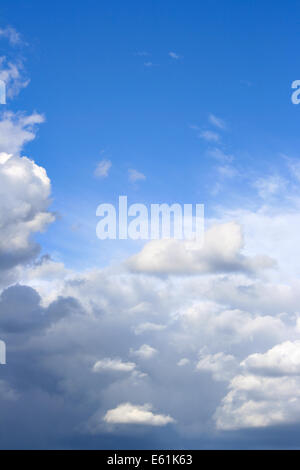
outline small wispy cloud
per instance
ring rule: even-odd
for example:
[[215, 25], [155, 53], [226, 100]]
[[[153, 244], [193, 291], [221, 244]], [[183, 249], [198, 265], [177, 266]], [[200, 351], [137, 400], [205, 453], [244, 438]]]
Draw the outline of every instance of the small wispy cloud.
[[93, 175], [99, 178], [105, 178], [108, 176], [110, 168], [111, 168], [112, 164], [110, 160], [104, 159], [98, 163]]
[[217, 132], [210, 130], [206, 129], [202, 129], [197, 125], [189, 125], [190, 129], [191, 129], [197, 132], [198, 139], [199, 138], [200, 138], [208, 142], [219, 142], [220, 138], [220, 136]]
[[177, 362], [177, 366], [182, 367], [188, 365], [190, 362], [191, 361], [187, 358], [183, 358], [181, 359]]
[[213, 131], [209, 130], [202, 130], [199, 134], [198, 136], [203, 139], [209, 142], [217, 142], [221, 139], [220, 138], [219, 134]]
[[200, 132], [201, 128], [197, 125], [191, 124], [189, 126], [190, 129], [195, 130], [199, 130]]
[[256, 182], [255, 180], [254, 186], [257, 188], [259, 196], [263, 199], [269, 198], [274, 196], [283, 192], [283, 191], [286, 187], [286, 181], [281, 177], [277, 175], [272, 175], [262, 178], [258, 178]]
[[137, 350], [130, 349], [130, 354], [137, 356], [144, 359], [149, 359], [159, 352], [154, 348], [149, 345], [145, 344], [144, 344]]
[[0, 37], [5, 38], [8, 40], [11, 45], [16, 45], [22, 43], [21, 35], [12, 27], [10, 26], [8, 26], [4, 28], [0, 28]]
[[227, 160], [222, 160], [223, 164], [218, 166], [216, 169], [216, 175], [215, 182], [212, 187], [211, 189], [211, 193], [213, 196], [217, 196], [224, 188], [225, 185], [228, 180], [231, 180], [236, 177], [240, 175], [237, 169], [233, 167], [230, 163], [228, 165], [228, 158], [229, 156], [225, 154], [220, 155], [219, 153], [218, 155], [218, 159], [221, 160], [220, 156], [221, 158], [227, 158]]
[[178, 60], [183, 57], [181, 56], [176, 53], [171, 51], [171, 52], [168, 53], [168, 55], [173, 59]]
[[151, 54], [145, 51], [140, 51], [135, 53], [136, 56], [145, 57], [150, 56]]
[[105, 358], [103, 359], [98, 361], [94, 364], [93, 369], [94, 372], [110, 371], [125, 372], [131, 372], [136, 368], [136, 364], [132, 362], [125, 362], [118, 358], [117, 359]]
[[23, 66], [22, 61], [17, 61], [19, 62], [14, 63], [7, 61], [6, 57], [2, 56], [0, 59], [0, 79], [5, 83], [6, 87], [6, 91], [7, 97], [11, 98], [17, 95], [23, 88], [27, 87], [30, 81], [24, 75], [24, 70]]
[[222, 151], [222, 150], [218, 148], [214, 148], [207, 151], [207, 155], [219, 161], [224, 162], [231, 162], [234, 160], [234, 156], [230, 154], [228, 154]]
[[134, 333], [137, 335], [139, 335], [146, 332], [153, 331], [153, 332], [158, 331], [164, 330], [166, 327], [166, 325], [153, 323], [151, 322], [146, 322], [141, 324], [140, 324], [134, 328]]
[[211, 113], [210, 115], [209, 113], [209, 120], [211, 124], [220, 129], [223, 129], [223, 131], [226, 127], [225, 121]]
[[134, 183], [135, 182], [139, 181], [147, 179], [146, 178], [146, 176], [142, 173], [134, 169], [129, 169], [128, 172], [129, 181]]
[[148, 62], [144, 62], [144, 66], [147, 67], [151, 67], [155, 65], [150, 61], [146, 61]]
[[300, 161], [297, 159], [288, 157], [287, 155], [283, 154], [281, 156], [286, 162], [289, 170], [293, 177], [300, 181]]
[[220, 177], [224, 179], [229, 179], [234, 177], [238, 175], [238, 172], [233, 166], [229, 165], [223, 165], [218, 167], [217, 166], [217, 171]]

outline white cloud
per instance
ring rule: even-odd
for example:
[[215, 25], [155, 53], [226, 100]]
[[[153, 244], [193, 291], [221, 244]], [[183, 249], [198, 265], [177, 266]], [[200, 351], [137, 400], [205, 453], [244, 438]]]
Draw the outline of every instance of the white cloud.
[[34, 264], [29, 268], [28, 267], [24, 273], [26, 277], [26, 282], [30, 282], [35, 288], [35, 283], [38, 285], [42, 285], [44, 281], [49, 281], [50, 283], [61, 282], [67, 279], [68, 275], [72, 273], [72, 271], [67, 269], [62, 262], [55, 261], [51, 259], [48, 255], [44, 255], [38, 260], [36, 260]]
[[44, 169], [25, 157], [10, 157], [4, 158], [5, 154], [2, 152], [0, 167], [0, 216], [1, 220], [0, 235], [0, 269], [9, 269], [21, 263], [26, 263], [38, 253], [39, 247], [30, 239], [33, 233], [43, 231], [49, 223], [53, 222], [56, 217], [47, 210], [50, 203], [49, 197], [51, 188], [50, 181]]
[[280, 424], [287, 424], [299, 422], [300, 416], [300, 381], [299, 377], [286, 377], [274, 378], [258, 376], [249, 374], [247, 375], [239, 375], [234, 378], [230, 385], [230, 391], [223, 400], [215, 415], [216, 423], [218, 429], [228, 430], [244, 428], [274, 426]]
[[151, 54], [145, 51], [139, 51], [141, 52], [136, 52], [135, 55], [143, 57], [150, 56]]
[[181, 56], [174, 52], [169, 52], [169, 56], [173, 59], [177, 60], [181, 58]]
[[213, 114], [211, 114], [213, 113], [209, 114], [209, 120], [211, 124], [212, 124], [218, 128], [224, 130], [226, 127], [226, 125], [224, 121]]
[[6, 87], [6, 97], [12, 98], [17, 95], [24, 88], [29, 84], [30, 80], [25, 78], [24, 79], [24, 74], [23, 65], [21, 61], [14, 63], [7, 60], [3, 55], [0, 59], [0, 79], [5, 83]]
[[158, 351], [154, 348], [149, 345], [145, 344], [144, 344], [137, 350], [130, 349], [131, 354], [135, 355], [143, 359], [148, 359], [154, 356]]
[[254, 272], [261, 269], [270, 268], [275, 266], [275, 262], [271, 258], [266, 256], [246, 257], [241, 252], [243, 245], [243, 238], [241, 226], [233, 221], [225, 224], [213, 225], [205, 234], [204, 245], [196, 241], [177, 240], [173, 239], [152, 240], [145, 245], [140, 253], [133, 256], [127, 261], [127, 265], [132, 271], [141, 272], [152, 274], [184, 274], [207, 273], [234, 272]]
[[[171, 279], [151, 278], [141, 275], [132, 275], [115, 268], [78, 273], [59, 283], [54, 302], [50, 309], [37, 316], [35, 303], [30, 313], [25, 308], [29, 301], [23, 301], [16, 305], [17, 295], [12, 291], [8, 301], [6, 296], [1, 304], [1, 319], [6, 311], [14, 313], [7, 316], [5, 331], [29, 323], [28, 332], [30, 339], [20, 353], [35, 377], [37, 364], [29, 360], [38, 350], [42, 351], [41, 359], [38, 363], [39, 372], [35, 387], [43, 388], [44, 378], [51, 372], [60, 385], [58, 395], [62, 400], [71, 404], [80, 397], [80, 410], [74, 409], [67, 430], [68, 434], [75, 422], [85, 421], [88, 425], [88, 432], [106, 432], [108, 428], [102, 418], [114, 403], [155, 403], [159, 410], [167, 410], [167, 414], [176, 417], [176, 431], [198, 437], [212, 425], [212, 416], [219, 404], [219, 397], [226, 394], [226, 383], [218, 377], [212, 392], [207, 400], [207, 391], [211, 385], [211, 379], [208, 374], [196, 373], [193, 367], [178, 368], [176, 358], [189, 358], [203, 345], [208, 344], [210, 349], [200, 360], [207, 356], [201, 367], [213, 374], [222, 373], [221, 366], [223, 358], [216, 357], [215, 351], [223, 351], [224, 356], [233, 356], [239, 362], [256, 351], [265, 351], [267, 346], [298, 334], [294, 323], [289, 326], [290, 319], [285, 321], [285, 316], [266, 315], [264, 303], [276, 292], [276, 285], [265, 291], [259, 296], [252, 289], [257, 283], [256, 279], [246, 279], [242, 276], [214, 276], [210, 279], [199, 278]], [[90, 358], [105, 358], [113, 361], [115, 357], [124, 357], [130, 346], [139, 351], [138, 338], [134, 334], [134, 326], [149, 322], [168, 324], [168, 328], [158, 332], [148, 330], [150, 348], [160, 352], [157, 360], [143, 360], [147, 378], [136, 371], [112, 374], [91, 373]], [[255, 313], [227, 308], [222, 303], [234, 306], [237, 301], [233, 285], [239, 294], [247, 297], [250, 307], [252, 297], [256, 303]], [[70, 312], [67, 317], [54, 322], [51, 328], [36, 336], [33, 327], [40, 318], [53, 318], [60, 313]], [[228, 295], [225, 302], [219, 293], [224, 291]], [[224, 359], [224, 373], [230, 374]], [[12, 345], [19, 343], [17, 338], [10, 341]], [[60, 417], [65, 412], [65, 408], [59, 410]], [[299, 303], [294, 301], [294, 309], [298, 308]], [[99, 409], [99, 397], [101, 397], [101, 409]], [[30, 373], [27, 381], [33, 380]], [[63, 302], [58, 300], [62, 294]], [[279, 304], [275, 297], [274, 304]], [[145, 302], [146, 308], [140, 305]], [[2, 322], [0, 328], [4, 331]]]
[[290, 171], [294, 178], [296, 178], [299, 182], [300, 180], [300, 161], [297, 159], [290, 158], [284, 155], [283, 154], [283, 158], [287, 161], [288, 167]]
[[238, 173], [236, 169], [231, 165], [223, 165], [217, 167], [217, 171], [219, 175], [222, 179], [229, 178], [227, 179], [233, 178], [238, 175]]
[[109, 171], [112, 165], [111, 161], [109, 160], [103, 159], [98, 163], [96, 168], [94, 172], [94, 175], [99, 178], [104, 178], [108, 177]]
[[134, 424], [154, 426], [163, 426], [169, 423], [173, 423], [175, 421], [170, 415], [156, 414], [151, 411], [153, 405], [146, 404], [141, 406], [137, 405], [133, 405], [130, 403], [124, 403], [119, 405], [114, 409], [108, 410], [103, 419], [106, 423], [115, 424]]
[[22, 43], [21, 36], [13, 27], [9, 26], [8, 26], [4, 28], [0, 28], [0, 37], [7, 38], [11, 45], [16, 45]]
[[219, 142], [220, 138], [220, 134], [212, 130], [206, 129], [202, 129], [197, 125], [189, 125], [189, 127], [193, 130], [197, 132], [197, 136], [202, 139], [210, 143], [215, 143]]
[[219, 161], [224, 162], [231, 162], [234, 160], [234, 156], [226, 153], [220, 149], [218, 148], [214, 148], [209, 150], [208, 149], [207, 154], [208, 156], [213, 158]]
[[35, 113], [30, 115], [16, 114], [10, 112], [6, 112], [1, 116], [0, 125], [0, 153], [6, 153], [15, 155], [19, 155], [22, 148], [25, 144], [31, 141], [35, 138], [37, 130], [36, 126], [44, 122], [44, 118], [41, 114]]
[[[292, 281], [295, 282], [300, 275], [299, 263], [295, 251], [298, 241], [298, 235], [300, 228], [299, 201], [296, 197], [293, 203], [290, 185], [287, 190], [287, 196], [288, 200], [284, 200], [286, 195], [281, 193], [279, 198], [263, 201], [263, 206], [256, 205], [252, 210], [243, 209], [231, 210], [226, 210], [222, 209], [222, 216], [223, 220], [239, 220], [244, 229], [245, 245], [247, 248], [247, 254], [256, 253], [258, 249], [267, 255], [274, 257], [277, 261], [280, 268], [282, 283], [282, 289], [284, 284], [286, 285], [285, 290], [288, 291], [288, 287]], [[287, 306], [289, 301], [287, 297], [285, 300]]]
[[280, 195], [285, 189], [286, 185], [286, 181], [281, 177], [276, 175], [272, 175], [267, 177], [259, 178], [255, 181], [254, 186], [257, 188], [259, 196], [264, 199], [275, 195], [278, 194]]
[[204, 130], [199, 133], [199, 137], [209, 142], [217, 142], [221, 139], [220, 138], [219, 134], [213, 131], [209, 130]]
[[135, 334], [138, 335], [146, 332], [161, 331], [165, 329], [166, 327], [166, 325], [158, 324], [150, 322], [144, 322], [146, 323], [142, 323], [135, 327], [134, 330]]
[[235, 376], [230, 384], [229, 391], [223, 400], [215, 415], [218, 429], [234, 429], [252, 427], [263, 427], [280, 424], [287, 424], [300, 421], [300, 340], [292, 342], [286, 341], [271, 348], [265, 353], [250, 354], [241, 364], [245, 373]]
[[136, 368], [136, 364], [132, 362], [124, 362], [120, 359], [115, 359], [105, 358], [103, 359], [98, 361], [94, 364], [93, 369], [94, 372], [99, 372], [107, 370], [116, 371], [127, 372], [131, 372]]
[[177, 362], [177, 366], [182, 367], [188, 365], [190, 362], [191, 361], [187, 358], [183, 358], [181, 359]]
[[227, 355], [222, 352], [214, 354], [200, 354], [200, 357], [196, 367], [200, 371], [206, 371], [211, 372], [214, 379], [218, 381], [227, 381], [233, 376], [236, 371], [237, 367], [237, 363], [235, 358], [231, 355]]
[[129, 169], [128, 172], [129, 177], [129, 181], [134, 183], [135, 182], [139, 181], [147, 179], [146, 178], [146, 176], [142, 173], [134, 169]]
[[2, 165], [6, 163], [6, 162], [14, 155], [3, 152], [1, 152], [0, 155], [0, 164], [2, 164]]
[[265, 353], [257, 353], [249, 356], [240, 364], [245, 368], [255, 374], [270, 376], [279, 376], [300, 375], [300, 341], [287, 341], [273, 347]]

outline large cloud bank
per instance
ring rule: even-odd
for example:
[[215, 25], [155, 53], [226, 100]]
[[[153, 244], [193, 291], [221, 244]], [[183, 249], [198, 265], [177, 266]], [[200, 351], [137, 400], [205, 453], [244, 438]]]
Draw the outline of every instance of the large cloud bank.
[[[300, 227], [297, 200], [291, 210], [266, 204], [253, 211], [224, 211], [221, 217], [210, 221], [203, 247], [188, 241], [151, 241], [121, 265], [75, 273], [46, 256], [39, 258], [40, 247], [34, 240], [34, 233], [44, 231], [55, 219], [50, 210], [51, 185], [46, 170], [24, 155], [23, 146], [34, 138], [43, 117], [36, 113], [30, 115], [6, 113], [0, 120], [0, 335], [7, 345], [7, 365], [0, 367], [0, 434], [3, 448], [173, 447], [184, 443], [188, 447], [243, 447], [251, 441], [255, 447], [273, 445], [280, 431], [281, 445], [291, 445], [300, 423], [300, 287], [298, 261], [298, 236], [290, 227]], [[19, 77], [15, 70], [12, 80]], [[253, 442], [253, 428], [257, 437]]]

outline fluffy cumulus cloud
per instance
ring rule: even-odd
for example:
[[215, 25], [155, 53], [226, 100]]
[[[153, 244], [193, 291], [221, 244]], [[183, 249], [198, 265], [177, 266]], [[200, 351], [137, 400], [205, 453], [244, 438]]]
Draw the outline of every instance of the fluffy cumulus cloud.
[[[12, 270], [35, 259], [39, 251], [39, 246], [32, 238], [34, 233], [44, 231], [50, 222], [54, 222], [54, 216], [49, 210], [51, 185], [45, 169], [39, 166], [29, 158], [21, 155], [21, 150], [25, 144], [34, 139], [37, 131], [37, 125], [44, 121], [43, 116], [37, 113], [29, 114], [6, 112], [0, 116], [0, 217], [1, 221], [0, 228], [0, 282], [7, 284], [11, 281]], [[4, 73], [1, 67], [4, 62], [0, 62], [0, 77]], [[17, 78], [17, 72], [14, 77]]]
[[34, 113], [29, 115], [19, 113], [15, 114], [11, 112], [4, 112], [0, 119], [0, 153], [4, 153], [11, 154], [15, 156], [19, 156], [21, 150], [25, 144], [31, 141], [35, 138], [38, 125], [44, 122], [44, 117], [38, 113]]
[[248, 357], [242, 362], [242, 366], [256, 374], [270, 376], [277, 376], [300, 375], [300, 341], [288, 341], [277, 345], [272, 348], [264, 354], [259, 353], [253, 354]]
[[[106, 269], [65, 275], [46, 304], [43, 300], [44, 287], [37, 283], [35, 288], [23, 285], [16, 285], [3, 290], [0, 301], [1, 321], [1, 334], [8, 347], [8, 363], [5, 378], [5, 397], [0, 399], [3, 426], [9, 424], [12, 411], [11, 402], [19, 414], [20, 432], [29, 434], [34, 445], [42, 446], [40, 435], [46, 436], [52, 446], [59, 445], [60, 437], [36, 419], [34, 429], [29, 429], [25, 416], [25, 409], [36, 417], [49, 409], [54, 429], [61, 423], [62, 435], [71, 439], [70, 446], [95, 446], [108, 434], [111, 444], [125, 428], [126, 434], [136, 440], [136, 428], [147, 428], [151, 435], [151, 428], [165, 428], [164, 424], [169, 424], [179, 435], [197, 439], [216, 425], [222, 432], [242, 426], [258, 426], [263, 416], [269, 416], [267, 423], [277, 423], [274, 416], [281, 412], [280, 423], [289, 422], [289, 417], [296, 409], [297, 367], [291, 368], [283, 360], [284, 377], [275, 370], [265, 372], [278, 363], [276, 345], [294, 343], [292, 363], [297, 364], [298, 315], [289, 316], [281, 312], [270, 315], [262, 313], [262, 306], [269, 298], [269, 290], [262, 291], [254, 304], [249, 301], [247, 290], [253, 288], [257, 281], [245, 275], [229, 274], [229, 279], [219, 278], [187, 277], [180, 280], [176, 277], [164, 279]], [[32, 284], [42, 274], [41, 267], [52, 262], [47, 260], [42, 264], [27, 269], [27, 281]], [[244, 310], [238, 309], [241, 299], [233, 293], [237, 288], [244, 297]], [[261, 408], [261, 412], [249, 413], [249, 403]], [[225, 303], [224, 290], [231, 295], [231, 308]], [[266, 354], [266, 346], [272, 352], [270, 361], [260, 355]], [[281, 411], [288, 396], [290, 411]], [[52, 285], [53, 279], [46, 275], [48, 285]], [[152, 403], [154, 408], [144, 407], [143, 403]], [[168, 431], [160, 441], [167, 442]], [[296, 313], [298, 304], [296, 300], [293, 308]], [[17, 446], [22, 437], [14, 441]], [[229, 392], [233, 397], [229, 404]], [[262, 398], [262, 383], [265, 391]]]
[[131, 258], [127, 263], [130, 269], [136, 272], [142, 272], [152, 274], [193, 274], [197, 273], [208, 274], [239, 272], [255, 272], [262, 269], [274, 267], [276, 263], [271, 257], [260, 255], [252, 257], [248, 257], [242, 254], [243, 242], [242, 226], [235, 222], [230, 222], [223, 224], [216, 224], [206, 231], [204, 245], [199, 241], [178, 240], [172, 239], [154, 240], [145, 245], [141, 252]]
[[241, 364], [241, 372], [232, 379], [229, 386], [229, 391], [223, 400], [215, 415], [217, 427], [221, 429], [234, 429], [254, 427], [265, 427], [299, 422], [300, 416], [300, 395], [299, 391], [300, 381], [300, 358], [299, 354], [300, 348], [300, 340], [286, 341], [276, 345], [264, 353], [257, 353], [249, 355]]
[[0, 215], [1, 221], [0, 236], [0, 271], [7, 270], [12, 268], [20, 264], [28, 262], [36, 256], [39, 250], [39, 246], [33, 241], [31, 237], [33, 233], [42, 231], [54, 220], [54, 216], [48, 211], [50, 191], [50, 182], [45, 170], [26, 157], [13, 156], [13, 154], [0, 153]]
[[175, 422], [173, 418], [167, 415], [160, 414], [156, 414], [151, 411], [152, 406], [148, 404], [142, 406], [134, 405], [130, 403], [123, 403], [118, 406], [114, 409], [108, 410], [103, 419], [108, 423], [117, 424], [138, 424], [154, 426], [163, 426], [169, 423]]

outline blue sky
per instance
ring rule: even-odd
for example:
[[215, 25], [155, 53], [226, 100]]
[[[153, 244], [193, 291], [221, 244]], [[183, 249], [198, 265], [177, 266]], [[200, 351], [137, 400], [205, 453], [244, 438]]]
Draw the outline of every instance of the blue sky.
[[[30, 73], [31, 83], [11, 106], [19, 110], [31, 109], [44, 113], [48, 122], [40, 129], [38, 138], [26, 148], [40, 165], [46, 166], [53, 185], [54, 208], [66, 215], [66, 224], [73, 225], [84, 215], [83, 224], [94, 224], [95, 207], [102, 201], [115, 200], [116, 195], [124, 192], [135, 202], [152, 201], [205, 203], [208, 213], [220, 201], [233, 201], [248, 190], [245, 176], [258, 172], [281, 171], [281, 153], [297, 156], [298, 136], [298, 108], [291, 103], [291, 82], [297, 78], [297, 58], [295, 46], [298, 29], [296, 3], [279, 4], [244, 2], [191, 2], [187, 5], [165, 1], [163, 5], [156, 2], [99, 2], [89, 0], [84, 6], [79, 2], [56, 2], [47, 5], [36, 2], [4, 2], [1, 13], [4, 22], [15, 25], [30, 45], [22, 51], [26, 56], [26, 68]], [[215, 195], [212, 190], [215, 183], [217, 161], [205, 155], [209, 147], [220, 147], [224, 152], [235, 156], [242, 176]], [[207, 120], [210, 113], [221, 116], [228, 128], [221, 132], [220, 146], [200, 139], [190, 126], [217, 131]], [[91, 176], [102, 155], [112, 161], [111, 179], [99, 181]], [[63, 221], [53, 226], [44, 242], [52, 250], [63, 251], [56, 239], [57, 230], [61, 234], [68, 229]], [[147, 179], [135, 188], [128, 184], [127, 171], [132, 167], [144, 173]], [[101, 261], [100, 247], [96, 243], [96, 251], [88, 254], [89, 260]], [[76, 244], [84, 234], [68, 232], [67, 238]], [[74, 263], [74, 251], [60, 254], [67, 263]], [[176, 60], [168, 55], [173, 51], [181, 57]]]
[[[298, 234], [300, 227], [299, 107], [291, 102], [291, 83], [300, 78], [298, 52], [300, 2], [292, 0], [286, 2], [222, 0], [202, 1], [74, 1], [2, 0], [0, 8], [0, 78], [7, 83], [8, 102], [0, 107], [0, 337], [7, 343], [7, 364], [0, 367], [0, 448], [277, 448], [300, 447], [295, 439], [300, 421], [300, 344]], [[103, 202], [117, 204], [119, 195], [127, 195], [129, 203], [204, 203], [206, 232], [204, 247], [173, 240], [148, 241], [99, 240], [96, 236], [96, 207]], [[96, 169], [100, 163], [107, 165], [101, 175]], [[28, 413], [35, 417], [29, 424]]]

